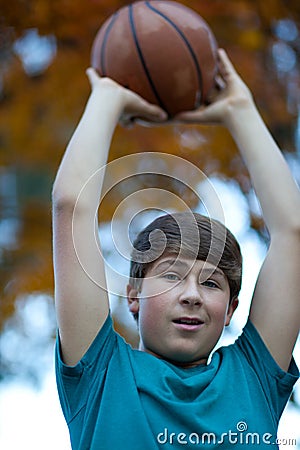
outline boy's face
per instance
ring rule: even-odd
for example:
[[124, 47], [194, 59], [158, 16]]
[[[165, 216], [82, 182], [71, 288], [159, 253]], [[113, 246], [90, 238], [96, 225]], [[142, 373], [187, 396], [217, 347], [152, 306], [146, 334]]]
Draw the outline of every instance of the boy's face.
[[229, 324], [238, 303], [237, 299], [229, 305], [230, 290], [227, 278], [221, 270], [210, 264], [200, 260], [193, 261], [185, 258], [178, 258], [166, 255], [157, 260], [149, 269], [143, 281], [140, 293], [128, 285], [128, 294], [129, 308], [132, 313], [139, 313], [140, 349], [184, 367], [189, 367], [205, 362], [219, 339], [225, 326]]

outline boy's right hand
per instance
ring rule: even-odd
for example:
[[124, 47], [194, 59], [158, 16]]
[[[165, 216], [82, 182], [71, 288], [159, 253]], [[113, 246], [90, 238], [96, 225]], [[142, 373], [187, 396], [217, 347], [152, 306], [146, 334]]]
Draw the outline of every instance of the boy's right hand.
[[111, 94], [115, 99], [117, 95], [120, 103], [120, 117], [119, 122], [123, 127], [131, 127], [136, 119], [140, 119], [150, 124], [153, 123], [161, 123], [166, 121], [168, 117], [167, 113], [157, 105], [151, 104], [134, 92], [122, 86], [113, 80], [107, 77], [100, 77], [94, 68], [89, 68], [86, 72], [90, 82], [93, 93], [99, 89]]

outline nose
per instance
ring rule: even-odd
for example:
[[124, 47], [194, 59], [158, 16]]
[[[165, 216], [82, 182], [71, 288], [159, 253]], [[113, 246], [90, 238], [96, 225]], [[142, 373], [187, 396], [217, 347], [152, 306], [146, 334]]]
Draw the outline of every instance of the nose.
[[179, 302], [180, 300], [181, 305], [190, 307], [203, 305], [202, 304], [203, 302], [198, 282], [194, 281], [189, 282], [185, 283], [184, 287], [179, 297]]

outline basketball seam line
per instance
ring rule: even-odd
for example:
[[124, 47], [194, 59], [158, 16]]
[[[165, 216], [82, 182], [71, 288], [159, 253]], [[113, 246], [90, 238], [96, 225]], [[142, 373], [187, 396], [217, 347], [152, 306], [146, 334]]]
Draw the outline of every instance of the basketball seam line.
[[118, 10], [113, 16], [105, 32], [102, 44], [101, 53], [100, 51], [101, 57], [101, 63], [100, 61], [101, 67], [101, 74], [102, 76], [106, 76], [106, 72], [105, 57], [106, 46], [108, 39], [109, 34], [116, 20], [118, 15]]
[[203, 89], [203, 80], [201, 70], [197, 60], [197, 58], [193, 49], [190, 43], [187, 38], [177, 25], [167, 16], [165, 14], [158, 10], [147, 1], [145, 3], [147, 7], [162, 17], [175, 29], [182, 39], [188, 48], [194, 62], [196, 69], [198, 81], [198, 83], [200, 91], [200, 98], [196, 99], [196, 103], [195, 107], [200, 105], [201, 101]]
[[167, 110], [158, 93], [149, 71], [146, 64], [141, 48], [139, 44], [135, 27], [133, 13], [133, 5], [132, 4], [128, 6], [129, 14], [129, 19], [132, 32], [135, 43], [139, 56], [141, 62], [147, 78], [153, 92], [158, 102], [160, 107], [166, 111], [169, 114]]

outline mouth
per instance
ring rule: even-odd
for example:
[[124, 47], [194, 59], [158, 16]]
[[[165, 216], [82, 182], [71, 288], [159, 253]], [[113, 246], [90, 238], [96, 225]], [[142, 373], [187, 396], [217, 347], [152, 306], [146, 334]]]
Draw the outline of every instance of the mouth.
[[204, 323], [201, 319], [192, 317], [179, 317], [181, 318], [174, 319], [173, 322], [176, 328], [187, 331], [196, 331], [201, 328], [201, 327]]

